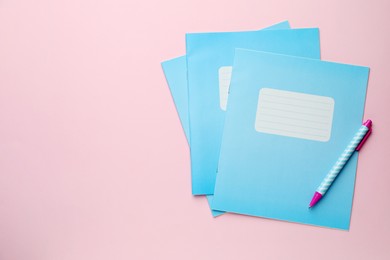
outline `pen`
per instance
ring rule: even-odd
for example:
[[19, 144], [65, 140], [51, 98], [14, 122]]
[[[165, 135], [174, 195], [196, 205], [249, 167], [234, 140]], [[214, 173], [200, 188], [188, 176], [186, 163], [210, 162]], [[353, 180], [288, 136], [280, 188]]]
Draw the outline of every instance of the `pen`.
[[313, 197], [309, 205], [309, 208], [313, 207], [325, 194], [333, 182], [355, 151], [359, 151], [371, 133], [372, 121], [368, 119], [359, 129], [355, 135], [352, 140], [333, 166], [315, 192]]

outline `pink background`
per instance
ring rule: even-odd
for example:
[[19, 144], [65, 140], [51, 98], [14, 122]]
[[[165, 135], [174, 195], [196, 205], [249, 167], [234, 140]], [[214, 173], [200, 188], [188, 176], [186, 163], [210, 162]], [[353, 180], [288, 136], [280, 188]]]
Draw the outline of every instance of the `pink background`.
[[[389, 0], [275, 1], [246, 0], [236, 1], [184, 0], [144, 1], [106, 0], [22, 1], [0, 0], [0, 260], [169, 259], [372, 259], [390, 259], [390, 208], [388, 203], [390, 176], [390, 115], [389, 60], [390, 56], [390, 4]], [[229, 214], [215, 219], [211, 217], [205, 198], [192, 198], [190, 190], [189, 151], [159, 62], [185, 53], [184, 32], [255, 30], [286, 19], [295, 27], [320, 27], [323, 59], [369, 66], [371, 71], [365, 114], [374, 121], [374, 133], [361, 152], [359, 162], [350, 232]]]

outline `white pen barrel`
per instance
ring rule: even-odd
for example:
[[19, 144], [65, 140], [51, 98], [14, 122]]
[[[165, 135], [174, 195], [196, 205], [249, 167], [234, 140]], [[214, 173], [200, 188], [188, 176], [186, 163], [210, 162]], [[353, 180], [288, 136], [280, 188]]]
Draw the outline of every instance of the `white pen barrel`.
[[364, 125], [362, 125], [348, 146], [344, 151], [332, 168], [317, 189], [317, 192], [321, 193], [323, 195], [325, 194], [331, 185], [334, 180], [347, 162], [350, 158], [357, 147], [368, 131], [369, 129]]

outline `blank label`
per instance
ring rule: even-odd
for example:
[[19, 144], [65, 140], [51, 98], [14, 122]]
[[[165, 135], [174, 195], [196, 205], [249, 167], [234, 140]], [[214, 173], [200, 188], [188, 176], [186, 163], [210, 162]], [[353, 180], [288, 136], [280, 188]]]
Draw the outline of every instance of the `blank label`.
[[232, 66], [222, 66], [224, 67], [220, 67], [218, 72], [219, 76], [219, 86], [220, 102], [220, 106], [222, 110], [226, 111], [228, 97], [229, 89], [231, 78], [232, 70]]
[[262, 88], [259, 93], [258, 105], [257, 109], [255, 127], [256, 131], [265, 133], [305, 139], [325, 142], [329, 141], [331, 134], [334, 105], [334, 99], [330, 97], [321, 96], [266, 88]]

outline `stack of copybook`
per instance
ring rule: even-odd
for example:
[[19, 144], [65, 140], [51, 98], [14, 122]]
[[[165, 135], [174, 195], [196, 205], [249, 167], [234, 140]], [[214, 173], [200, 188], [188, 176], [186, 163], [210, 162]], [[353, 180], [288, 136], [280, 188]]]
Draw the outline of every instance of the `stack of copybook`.
[[191, 159], [192, 195], [206, 195], [213, 215], [217, 216], [227, 212], [342, 229], [349, 229], [357, 162], [357, 152], [352, 156], [324, 199], [315, 208], [307, 209], [314, 191], [362, 124], [369, 68], [320, 60], [319, 28], [291, 29], [288, 22], [283, 22], [259, 31], [203, 33], [186, 33], [186, 55], [163, 62], [162, 66], [186, 136], [190, 147]]

